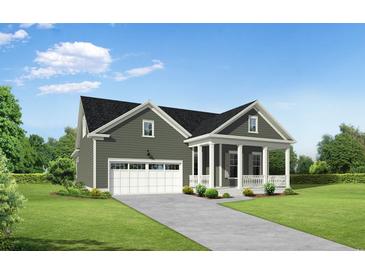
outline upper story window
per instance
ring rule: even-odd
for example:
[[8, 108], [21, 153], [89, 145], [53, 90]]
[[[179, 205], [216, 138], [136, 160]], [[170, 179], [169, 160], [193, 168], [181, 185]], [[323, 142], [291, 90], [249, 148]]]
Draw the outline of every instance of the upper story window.
[[154, 137], [154, 121], [152, 120], [143, 120], [142, 127], [142, 136], [145, 137]]
[[87, 128], [85, 114], [82, 118], [82, 137], [84, 138], [87, 132]]
[[258, 117], [256, 116], [249, 116], [248, 123], [248, 132], [251, 133], [258, 133]]

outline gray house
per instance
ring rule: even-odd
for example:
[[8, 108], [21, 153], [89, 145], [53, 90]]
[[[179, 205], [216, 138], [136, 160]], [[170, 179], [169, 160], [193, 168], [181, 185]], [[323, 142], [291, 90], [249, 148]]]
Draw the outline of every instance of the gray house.
[[[119, 194], [180, 193], [184, 184], [195, 187], [199, 183], [218, 188], [230, 187], [239, 188], [251, 187], [256, 192], [262, 191], [264, 184], [269, 181], [274, 183], [279, 191], [290, 186], [290, 147], [295, 141], [287, 131], [270, 115], [257, 100], [222, 113], [214, 113], [158, 106], [149, 101], [141, 104], [121, 101], [109, 100], [82, 96], [79, 108], [76, 148], [72, 155], [76, 162], [77, 170], [77, 181], [83, 181], [88, 187], [111, 191], [115, 195]], [[285, 149], [285, 175], [269, 175], [268, 162], [269, 150]]]

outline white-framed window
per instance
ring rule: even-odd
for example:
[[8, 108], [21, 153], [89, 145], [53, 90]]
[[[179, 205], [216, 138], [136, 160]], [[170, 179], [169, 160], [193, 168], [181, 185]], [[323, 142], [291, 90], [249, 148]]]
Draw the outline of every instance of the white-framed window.
[[259, 152], [253, 152], [252, 155], [252, 175], [261, 175], [261, 153]]
[[142, 125], [142, 136], [145, 137], [154, 137], [154, 121], [152, 120], [143, 120]]
[[237, 168], [238, 164], [237, 153], [236, 151], [229, 151], [229, 174], [229, 178], [237, 178]]
[[248, 132], [251, 133], [258, 133], [258, 116], [250, 115], [248, 119]]
[[87, 131], [87, 127], [85, 115], [83, 115], [82, 120], [82, 137], [84, 138], [86, 135]]

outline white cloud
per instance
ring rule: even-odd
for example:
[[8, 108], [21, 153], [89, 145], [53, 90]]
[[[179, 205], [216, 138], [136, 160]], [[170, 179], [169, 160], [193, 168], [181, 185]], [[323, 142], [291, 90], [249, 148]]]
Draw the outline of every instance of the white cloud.
[[56, 94], [74, 93], [77, 92], [85, 92], [89, 91], [93, 89], [98, 89], [101, 84], [100, 82], [82, 81], [84, 82], [74, 83], [57, 84], [51, 85], [47, 85], [39, 87], [40, 93], [37, 95]]
[[27, 73], [21, 77], [24, 79], [46, 79], [58, 75], [73, 75], [81, 73], [86, 73], [95, 74], [102, 73], [107, 71], [112, 61], [112, 59], [107, 48], [100, 47], [88, 42], [66, 42], [62, 43], [56, 44], [54, 46], [46, 51], [38, 51], [37, 56], [34, 61], [40, 66], [38, 67], [26, 68]]
[[54, 24], [48, 23], [36, 23], [38, 24], [32, 23], [24, 23], [19, 25], [20, 28], [29, 28], [33, 26], [35, 26], [39, 29], [50, 29], [54, 28]]
[[24, 30], [19, 30], [13, 33], [6, 33], [0, 32], [0, 46], [10, 44], [11, 42], [20, 41], [25, 39], [29, 37], [28, 33]]
[[164, 68], [164, 63], [159, 60], [152, 60], [153, 64], [150, 66], [135, 68], [131, 69], [121, 73], [122, 72], [119, 72], [115, 73], [115, 75], [114, 79], [117, 81], [123, 81], [131, 78], [140, 77], [151, 73], [157, 70], [160, 70]]

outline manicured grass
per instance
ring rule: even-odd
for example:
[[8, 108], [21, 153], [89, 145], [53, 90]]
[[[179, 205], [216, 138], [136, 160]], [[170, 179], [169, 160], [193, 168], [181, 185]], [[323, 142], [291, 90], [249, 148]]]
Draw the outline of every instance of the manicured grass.
[[25, 184], [19, 186], [19, 190], [29, 199], [21, 213], [24, 221], [17, 225], [14, 235], [18, 247], [25, 250], [207, 250], [206, 248], [161, 224], [114, 200], [90, 199], [58, 196], [49, 194], [60, 189], [62, 187], [46, 184]]
[[290, 196], [280, 196], [265, 198], [260, 198], [248, 201], [243, 201], [224, 203], [223, 205], [231, 208], [269, 220], [290, 227], [325, 238], [358, 249], [365, 249], [365, 184], [333, 184], [331, 185], [302, 185], [293, 187], [300, 195]]

